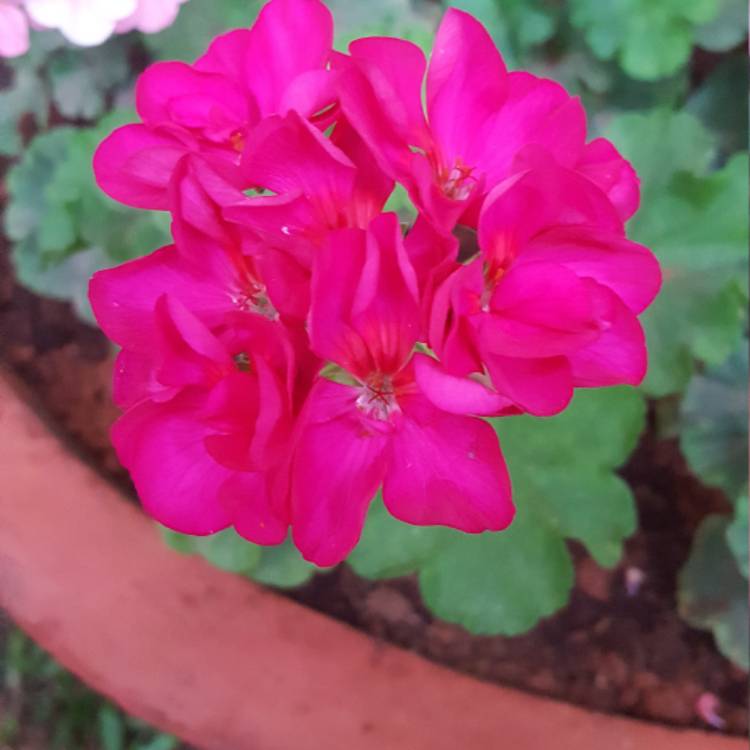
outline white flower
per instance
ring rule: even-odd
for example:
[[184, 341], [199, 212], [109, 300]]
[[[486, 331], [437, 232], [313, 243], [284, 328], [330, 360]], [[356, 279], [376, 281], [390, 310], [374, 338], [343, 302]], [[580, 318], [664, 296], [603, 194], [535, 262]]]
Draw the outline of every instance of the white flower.
[[187, 0], [139, 0], [137, 10], [128, 17], [117, 23], [116, 30], [119, 34], [135, 29], [145, 33], [155, 33], [169, 27], [174, 21], [179, 11], [179, 6]]
[[[115, 32], [123, 32], [135, 29], [148, 33], [152, 33], [167, 27], [175, 20], [179, 6], [184, 0], [22, 0], [29, 16], [34, 23], [42, 27], [57, 29], [72, 43], [82, 46], [94, 46], [102, 43]], [[9, 0], [0, 0], [1, 4]]]

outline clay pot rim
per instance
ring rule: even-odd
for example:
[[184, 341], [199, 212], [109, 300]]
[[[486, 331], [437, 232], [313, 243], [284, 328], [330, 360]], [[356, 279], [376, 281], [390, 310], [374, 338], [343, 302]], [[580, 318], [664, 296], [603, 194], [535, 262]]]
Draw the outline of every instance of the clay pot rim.
[[470, 750], [488, 750], [500, 746], [520, 750], [670, 749], [679, 745], [682, 750], [741, 750], [744, 740], [693, 730], [681, 730], [593, 711], [476, 680], [394, 646], [380, 644], [366, 634], [193, 557], [185, 557], [165, 547], [153, 525], [103, 477], [72, 452], [32, 408], [28, 391], [6, 372], [0, 371], [0, 532], [0, 604], [30, 636], [75, 674], [130, 713], [205, 750], [339, 750], [447, 750], [460, 746]]

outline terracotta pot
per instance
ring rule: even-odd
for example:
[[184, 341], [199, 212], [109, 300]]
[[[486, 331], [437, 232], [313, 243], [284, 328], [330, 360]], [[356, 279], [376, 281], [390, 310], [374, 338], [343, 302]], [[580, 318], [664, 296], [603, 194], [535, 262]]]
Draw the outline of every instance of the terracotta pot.
[[152, 523], [100, 476], [73, 454], [32, 410], [12, 380], [3, 375], [0, 386], [0, 604], [30, 636], [87, 683], [133, 714], [205, 750], [494, 750], [603, 750], [740, 750], [746, 743], [717, 735], [677, 730], [600, 714], [477, 681], [390, 646], [240, 578], [214, 569], [200, 559], [181, 556], [165, 547]]

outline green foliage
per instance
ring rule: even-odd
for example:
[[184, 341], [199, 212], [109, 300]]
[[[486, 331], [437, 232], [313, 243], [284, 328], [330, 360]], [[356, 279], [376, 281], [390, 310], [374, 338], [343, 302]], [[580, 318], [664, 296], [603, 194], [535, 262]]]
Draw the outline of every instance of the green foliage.
[[716, 0], [608, 0], [570, 0], [570, 17], [573, 24], [582, 31], [589, 46], [597, 57], [608, 60], [616, 57], [626, 73], [636, 79], [653, 80], [674, 74], [688, 61], [696, 34], [696, 28], [715, 19], [720, 9]]
[[681, 447], [693, 471], [707, 484], [720, 487], [732, 498], [738, 495], [747, 482], [748, 470], [747, 448], [748, 444], [748, 360], [747, 341], [743, 340], [739, 349], [722, 365], [709, 369], [692, 380], [681, 405], [680, 430]]
[[[679, 609], [683, 618], [695, 627], [712, 631], [718, 647], [725, 656], [744, 669], [750, 668], [748, 627], [750, 622], [750, 614], [748, 610], [748, 580], [741, 572], [727, 542], [727, 534], [731, 524], [727, 517], [716, 514], [707, 517], [698, 530], [694, 539], [690, 556], [679, 577], [678, 592]], [[747, 542], [745, 536], [745, 556]]]
[[218, 35], [235, 28], [246, 28], [250, 27], [263, 3], [259, 0], [192, 0], [182, 6], [174, 25], [156, 34], [141, 36], [142, 41], [156, 60], [177, 60], [191, 62], [204, 53], [212, 40]]
[[700, 47], [716, 52], [726, 51], [740, 44], [747, 37], [748, 23], [748, 5], [746, 0], [719, 0], [719, 13], [711, 20], [696, 29], [695, 40]]
[[103, 115], [115, 99], [129, 91], [134, 79], [128, 57], [131, 43], [128, 37], [115, 37], [100, 47], [86, 49], [70, 46], [57, 32], [37, 32], [32, 35], [31, 48], [26, 55], [6, 61], [11, 73], [11, 84], [0, 92], [0, 155], [16, 155], [21, 149], [21, 121], [27, 115], [38, 128], [46, 128], [53, 109], [65, 118], [92, 121]]
[[132, 119], [130, 112], [115, 112], [102, 119], [94, 128], [60, 127], [38, 136], [23, 153], [21, 160], [10, 170], [7, 179], [9, 198], [4, 219], [5, 233], [13, 244], [13, 259], [19, 280], [34, 291], [49, 296], [72, 301], [80, 315], [86, 319], [92, 319], [86, 293], [88, 279], [95, 270], [143, 255], [169, 242], [168, 215], [134, 210], [116, 203], [104, 195], [95, 184], [90, 162], [97, 144], [116, 126]]
[[391, 519], [379, 501], [371, 509], [362, 539], [347, 561], [357, 573], [374, 579], [417, 572], [425, 602], [438, 617], [461, 624], [476, 633], [518, 634], [532, 627], [540, 618], [550, 615], [566, 603], [573, 580], [573, 567], [564, 539], [579, 539], [602, 566], [613, 566], [620, 558], [623, 540], [635, 530], [635, 511], [631, 491], [613, 472], [631, 454], [644, 423], [644, 401], [634, 389], [616, 388], [607, 390], [579, 392], [566, 412], [550, 420], [524, 416], [492, 420], [499, 435], [513, 481], [517, 518], [507, 531], [472, 536], [440, 528], [413, 527]]
[[196, 554], [202, 556], [210, 563], [224, 570], [249, 577], [261, 583], [279, 588], [293, 588], [306, 582], [317, 569], [303, 559], [290, 540], [273, 547], [263, 547], [255, 545], [237, 535], [234, 530], [228, 529], [212, 536], [200, 537], [186, 535], [162, 528], [162, 535], [168, 545], [182, 554]]
[[642, 181], [642, 208], [630, 224], [629, 231], [631, 238], [652, 248], [661, 262], [664, 279], [661, 294], [642, 318], [649, 343], [650, 366], [644, 389], [652, 397], [683, 391], [692, 376], [695, 359], [718, 365], [735, 349], [742, 335], [746, 323], [748, 226], [746, 217], [748, 200], [747, 154], [738, 154], [722, 169], [712, 173], [707, 172], [716, 152], [714, 140], [696, 118], [688, 114], [657, 110], [649, 113], [621, 115], [612, 122], [607, 133], [638, 170]]
[[11, 747], [27, 747], [25, 740], [28, 731], [30, 746], [41, 746], [40, 741], [51, 750], [69, 750], [73, 748], [96, 747], [102, 750], [176, 750], [178, 742], [174, 737], [156, 732], [139, 720], [129, 717], [87, 688], [18, 630], [12, 630], [6, 636], [4, 652], [0, 649], [0, 674], [9, 702], [4, 704], [4, 713], [0, 723], [0, 741]]
[[750, 577], [748, 544], [749, 531], [748, 506], [748, 493], [746, 487], [744, 492], [738, 498], [735, 508], [734, 518], [727, 528], [726, 535], [728, 545], [735, 558], [738, 568], [745, 578]]
[[721, 62], [692, 94], [687, 102], [686, 110], [698, 117], [707, 128], [717, 137], [722, 155], [729, 155], [740, 150], [746, 150], [749, 138], [748, 132], [747, 92], [749, 87], [747, 58], [744, 52], [738, 54], [734, 54]]
[[560, 21], [561, 9], [545, 0], [445, 0], [444, 5], [458, 8], [472, 14], [486, 26], [510, 68], [518, 68], [532, 49], [548, 41], [555, 35]]
[[431, 48], [433, 35], [439, 19], [439, 8], [431, 3], [423, 0], [380, 0], [376, 3], [353, 2], [349, 0], [327, 0], [327, 5], [334, 15], [336, 26], [335, 47], [345, 52], [352, 39], [365, 36], [398, 36], [409, 40], [420, 46], [428, 54]]

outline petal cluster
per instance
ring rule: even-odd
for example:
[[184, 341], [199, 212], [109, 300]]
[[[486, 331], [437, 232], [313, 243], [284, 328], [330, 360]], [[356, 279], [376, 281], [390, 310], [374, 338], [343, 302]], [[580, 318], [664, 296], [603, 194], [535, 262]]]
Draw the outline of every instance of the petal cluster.
[[[343, 560], [359, 540], [369, 502], [380, 488], [389, 513], [408, 524], [443, 525], [473, 533], [506, 528], [514, 516], [510, 481], [494, 429], [482, 417], [527, 413], [550, 416], [565, 408], [576, 388], [640, 383], [646, 371], [646, 348], [638, 317], [660, 289], [660, 268], [649, 250], [626, 239], [625, 223], [639, 205], [638, 178], [608, 140], [588, 140], [582, 105], [554, 82], [523, 73], [508, 73], [486, 30], [469, 14], [449, 9], [440, 25], [429, 66], [419, 48], [402, 39], [356, 39], [346, 55], [332, 50], [333, 21], [320, 0], [269, 0], [252, 28], [228, 32], [193, 64], [156, 63], [141, 76], [136, 97], [141, 121], [116, 130], [100, 146], [93, 160], [97, 181], [112, 198], [138, 208], [170, 211], [174, 243], [140, 259], [94, 275], [89, 290], [102, 330], [120, 347], [113, 392], [124, 413], [113, 430], [113, 440], [148, 512], [172, 530], [207, 535], [231, 526], [255, 544], [278, 544], [290, 533], [305, 558], [325, 567]], [[385, 206], [397, 182], [408, 191], [418, 217], [408, 228]]]

